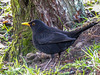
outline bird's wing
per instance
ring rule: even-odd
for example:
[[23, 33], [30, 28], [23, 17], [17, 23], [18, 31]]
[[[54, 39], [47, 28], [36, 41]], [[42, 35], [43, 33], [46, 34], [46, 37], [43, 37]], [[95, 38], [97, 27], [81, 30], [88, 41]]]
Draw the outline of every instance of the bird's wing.
[[64, 42], [68, 41], [72, 41], [76, 39], [75, 38], [71, 38], [66, 35], [62, 33], [57, 32], [53, 32], [52, 34], [43, 35], [43, 37], [39, 38], [37, 38], [38, 43], [41, 44], [56, 43]]

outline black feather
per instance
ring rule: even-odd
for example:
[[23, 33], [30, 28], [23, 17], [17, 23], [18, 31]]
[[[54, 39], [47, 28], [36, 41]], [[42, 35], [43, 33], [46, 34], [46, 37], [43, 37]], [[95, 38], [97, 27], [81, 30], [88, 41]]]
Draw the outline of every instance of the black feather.
[[[45, 53], [50, 54], [60, 53], [65, 50], [70, 46], [72, 45], [82, 32], [97, 24], [98, 23], [90, 23], [89, 25], [82, 28], [81, 29], [69, 32], [64, 32], [66, 31], [59, 30], [55, 28], [47, 26], [45, 23], [40, 20], [35, 20], [29, 23], [33, 32], [33, 42], [36, 48], [41, 51]], [[32, 24], [34, 21], [35, 25], [33, 26]]]

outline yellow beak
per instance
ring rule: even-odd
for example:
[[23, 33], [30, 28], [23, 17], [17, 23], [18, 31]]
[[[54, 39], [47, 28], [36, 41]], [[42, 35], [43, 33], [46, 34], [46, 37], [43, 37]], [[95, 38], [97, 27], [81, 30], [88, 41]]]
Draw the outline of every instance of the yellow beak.
[[29, 22], [24, 22], [20, 24], [25, 25], [30, 26]]

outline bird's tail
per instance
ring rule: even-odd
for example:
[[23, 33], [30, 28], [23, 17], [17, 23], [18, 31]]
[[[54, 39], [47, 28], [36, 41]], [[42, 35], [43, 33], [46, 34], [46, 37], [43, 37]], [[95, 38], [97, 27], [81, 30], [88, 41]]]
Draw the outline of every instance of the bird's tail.
[[74, 38], [78, 38], [79, 35], [84, 31], [90, 28], [99, 23], [100, 22], [95, 22], [97, 23], [93, 22], [88, 25], [83, 27], [70, 32], [71, 35], [70, 36]]

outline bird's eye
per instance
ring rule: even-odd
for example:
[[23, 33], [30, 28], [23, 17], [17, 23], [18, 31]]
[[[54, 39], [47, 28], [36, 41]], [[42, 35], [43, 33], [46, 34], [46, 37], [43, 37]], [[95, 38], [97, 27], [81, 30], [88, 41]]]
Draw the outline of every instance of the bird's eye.
[[32, 23], [32, 25], [35, 25], [35, 23]]

